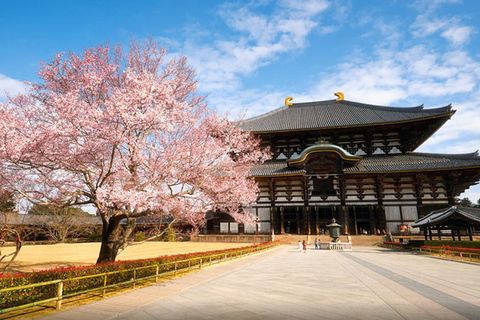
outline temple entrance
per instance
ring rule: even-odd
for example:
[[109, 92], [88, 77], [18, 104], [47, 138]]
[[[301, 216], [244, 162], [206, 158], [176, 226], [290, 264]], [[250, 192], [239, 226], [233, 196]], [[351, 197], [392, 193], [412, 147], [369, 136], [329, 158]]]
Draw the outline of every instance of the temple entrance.
[[295, 234], [297, 234], [297, 221], [295, 220], [288, 220], [284, 221], [284, 227], [285, 233], [290, 234], [290, 233]]
[[349, 219], [349, 233], [357, 235], [362, 234], [370, 234], [374, 233], [375, 228], [374, 217], [374, 208], [371, 206], [351, 206], [347, 208], [349, 213], [348, 215]]

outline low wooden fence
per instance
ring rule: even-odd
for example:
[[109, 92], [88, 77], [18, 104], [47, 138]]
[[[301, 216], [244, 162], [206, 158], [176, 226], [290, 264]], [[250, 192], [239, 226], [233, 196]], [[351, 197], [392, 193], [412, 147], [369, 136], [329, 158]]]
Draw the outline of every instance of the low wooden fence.
[[468, 252], [456, 250], [451, 250], [451, 248], [447, 247], [428, 247], [424, 246], [422, 247], [413, 247], [412, 250], [422, 253], [436, 254], [449, 258], [453, 258], [457, 257], [461, 259], [467, 259], [467, 258], [471, 261], [480, 261], [480, 253], [478, 252]]
[[[102, 299], [105, 295], [107, 289], [110, 289], [130, 285], [134, 288], [138, 282], [154, 279], [157, 283], [162, 276], [175, 275], [178, 273], [187, 273], [194, 269], [200, 269], [206, 266], [216, 263], [224, 262], [241, 257], [251, 255], [257, 252], [266, 250], [279, 245], [278, 241], [250, 248], [246, 248], [236, 251], [232, 251], [165, 263], [108, 272], [66, 279], [61, 279], [1, 289], [0, 292], [0, 299], [4, 294], [15, 292], [19, 294], [31, 293], [31, 301], [25, 304], [4, 308], [0, 308], [0, 314], [35, 306], [41, 305], [52, 302], [56, 302], [55, 309], [61, 309], [62, 300], [75, 296], [96, 291], [102, 291]], [[88, 279], [90, 288], [93, 282], [93, 287], [85, 290], [68, 290], [69, 287], [78, 288], [78, 284]], [[48, 290], [42, 290], [49, 292], [51, 296], [46, 298], [44, 294], [42, 300], [35, 300], [36, 296], [37, 288], [43, 288]]]

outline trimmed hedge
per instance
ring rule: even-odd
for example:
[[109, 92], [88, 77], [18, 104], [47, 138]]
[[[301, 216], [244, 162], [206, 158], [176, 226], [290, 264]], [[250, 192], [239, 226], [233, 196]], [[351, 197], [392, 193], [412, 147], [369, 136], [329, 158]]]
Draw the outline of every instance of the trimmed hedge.
[[455, 247], [468, 248], [473, 248], [480, 249], [480, 241], [446, 241], [435, 240], [431, 241], [424, 241], [424, 245], [427, 246], [437, 246], [441, 247], [442, 245], [445, 246]]
[[[110, 272], [149, 266], [153, 267], [141, 269], [136, 271], [136, 279], [154, 275], [156, 274], [156, 265], [160, 265], [159, 273], [174, 271], [174, 264], [168, 265], [161, 265], [171, 262], [197, 258], [199, 259], [191, 262], [192, 267], [200, 264], [200, 258], [206, 257], [217, 254], [231, 254], [235, 256], [239, 255], [242, 250], [253, 249], [254, 251], [260, 250], [279, 241], [265, 243], [243, 247], [205, 252], [173, 255], [171, 256], [162, 256], [155, 258], [122, 261], [79, 267], [60, 268], [50, 269], [25, 274], [21, 273], [10, 275], [0, 275], [0, 288], [2, 289], [61, 279], [65, 280], [63, 290], [64, 295], [72, 294], [86, 290], [102, 287], [104, 279], [103, 277], [98, 277], [76, 280], [73, 281], [68, 279]], [[4, 309], [46, 299], [52, 298], [56, 296], [57, 284], [53, 284], [44, 286], [13, 291], [4, 292], [0, 294], [0, 309]], [[134, 271], [132, 271], [110, 274], [107, 277], [107, 285], [111, 285], [129, 281], [134, 278]], [[188, 262], [178, 262], [176, 268], [180, 269], [188, 267]], [[219, 261], [223, 257], [218, 257]]]

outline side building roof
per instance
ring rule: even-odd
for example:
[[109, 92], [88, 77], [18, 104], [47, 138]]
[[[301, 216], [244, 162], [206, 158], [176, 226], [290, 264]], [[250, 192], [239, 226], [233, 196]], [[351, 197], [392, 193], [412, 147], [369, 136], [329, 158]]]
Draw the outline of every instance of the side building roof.
[[455, 112], [450, 105], [441, 108], [425, 109], [421, 106], [409, 108], [391, 107], [366, 104], [345, 100], [338, 101], [334, 100], [322, 101], [303, 103], [296, 103], [289, 106], [284, 106], [267, 113], [246, 120], [240, 125], [242, 129], [251, 131], [255, 133], [292, 131], [297, 130], [310, 130], [332, 128], [364, 126], [379, 124], [386, 124], [412, 121], [446, 116], [450, 116]]
[[[365, 156], [354, 166], [343, 170], [346, 174], [377, 173], [391, 173], [400, 172], [431, 171], [457, 169], [480, 168], [480, 158], [477, 152], [468, 154], [434, 154], [426, 153], [408, 152], [404, 154], [397, 154]], [[305, 175], [305, 169], [289, 168], [285, 160], [272, 160], [253, 167], [251, 171], [251, 176], [258, 177], [290, 176]]]
[[460, 216], [469, 221], [473, 224], [480, 225], [480, 209], [476, 208], [462, 207], [454, 206], [434, 211], [416, 221], [412, 227], [420, 227], [431, 226], [439, 224], [447, 220], [456, 214], [456, 215]]

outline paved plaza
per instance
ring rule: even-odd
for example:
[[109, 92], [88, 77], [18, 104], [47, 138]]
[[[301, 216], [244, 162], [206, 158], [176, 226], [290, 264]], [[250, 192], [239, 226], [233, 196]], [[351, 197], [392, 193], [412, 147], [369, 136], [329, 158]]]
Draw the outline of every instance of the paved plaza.
[[310, 249], [301, 254], [295, 246], [283, 246], [264, 253], [214, 266], [193, 274], [52, 315], [43, 319], [90, 319], [140, 319], [144, 320], [163, 319], [375, 319], [480, 319], [480, 265], [443, 260], [408, 252], [390, 250], [374, 247], [358, 247], [349, 252], [330, 251]]

